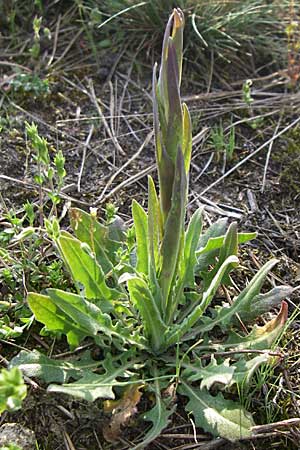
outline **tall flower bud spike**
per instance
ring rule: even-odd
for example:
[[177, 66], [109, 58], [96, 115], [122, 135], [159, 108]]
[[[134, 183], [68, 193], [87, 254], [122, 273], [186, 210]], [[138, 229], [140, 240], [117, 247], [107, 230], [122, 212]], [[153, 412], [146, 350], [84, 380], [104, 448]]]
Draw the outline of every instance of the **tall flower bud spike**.
[[159, 193], [162, 223], [163, 228], [161, 250], [162, 257], [159, 281], [162, 291], [162, 296], [165, 300], [165, 308], [167, 306], [170, 289], [174, 275], [180, 256], [183, 235], [188, 186], [188, 175], [191, 156], [192, 140], [190, 116], [186, 105], [181, 103], [180, 90], [182, 67], [184, 17], [181, 9], [174, 9], [166, 28], [163, 43], [161, 65], [157, 81], [157, 66], [155, 65], [153, 75], [153, 105], [155, 140], [160, 192]]

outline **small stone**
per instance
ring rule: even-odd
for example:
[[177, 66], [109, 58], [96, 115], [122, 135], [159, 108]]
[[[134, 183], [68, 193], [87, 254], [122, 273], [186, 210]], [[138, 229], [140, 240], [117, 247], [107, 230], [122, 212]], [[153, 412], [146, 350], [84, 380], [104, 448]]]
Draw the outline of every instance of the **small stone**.
[[35, 446], [36, 440], [35, 435], [33, 431], [19, 424], [15, 423], [6, 423], [0, 427], [0, 446], [6, 446], [10, 444], [14, 444], [19, 446], [23, 450], [36, 450], [36, 444]]

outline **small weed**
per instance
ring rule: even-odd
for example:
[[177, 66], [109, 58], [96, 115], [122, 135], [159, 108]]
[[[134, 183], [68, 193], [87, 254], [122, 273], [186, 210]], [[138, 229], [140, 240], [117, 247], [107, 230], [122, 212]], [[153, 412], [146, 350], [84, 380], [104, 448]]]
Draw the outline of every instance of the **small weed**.
[[24, 96], [28, 96], [29, 95], [34, 97], [32, 98], [39, 98], [47, 96], [51, 93], [50, 88], [49, 81], [46, 79], [41, 79], [38, 75], [34, 74], [23, 73], [19, 73], [12, 79], [9, 85], [12, 93], [15, 94], [20, 94]]

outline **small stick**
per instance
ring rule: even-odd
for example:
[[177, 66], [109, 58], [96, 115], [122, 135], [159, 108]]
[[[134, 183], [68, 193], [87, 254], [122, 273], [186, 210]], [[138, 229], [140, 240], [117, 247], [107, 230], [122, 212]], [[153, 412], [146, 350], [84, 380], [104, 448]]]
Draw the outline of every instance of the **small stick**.
[[[265, 165], [264, 170], [262, 185], [261, 189], [261, 193], [263, 193], [265, 188], [267, 172], [270, 158], [273, 146], [274, 141], [271, 141], [269, 145], [268, 151], [267, 153]], [[283, 112], [282, 111], [273, 135], [274, 136], [276, 135], [280, 126], [282, 120], [283, 114]]]
[[119, 152], [121, 155], [125, 156], [126, 154], [125, 152], [120, 145], [113, 131], [109, 126], [107, 121], [105, 117], [99, 104], [99, 102], [96, 96], [92, 80], [89, 80], [90, 95], [89, 96], [90, 98], [93, 102], [96, 108], [100, 118], [102, 121], [107, 132], [109, 136], [112, 140], [116, 148]]
[[52, 53], [47, 64], [47, 68], [48, 67], [52, 64], [54, 57], [56, 53], [57, 47], [59, 30], [61, 21], [61, 14], [59, 14], [54, 35], [54, 40]]
[[118, 185], [113, 189], [105, 196], [103, 197], [101, 201], [98, 201], [94, 204], [97, 205], [106, 201], [120, 190], [126, 186], [128, 186], [132, 184], [142, 178], [146, 175], [150, 173], [154, 170], [155, 170], [156, 166], [155, 164], [154, 164], [150, 166], [129, 178]]
[[300, 425], [300, 418], [293, 418], [285, 420], [269, 424], [261, 425], [252, 427], [251, 430], [253, 433], [258, 434], [265, 432], [269, 430], [273, 430], [277, 428], [288, 428]]
[[84, 145], [83, 149], [83, 153], [81, 165], [80, 170], [78, 177], [77, 189], [80, 194], [81, 185], [80, 187], [80, 185], [85, 163], [87, 149], [90, 143], [94, 130], [94, 126], [93, 124], [90, 128], [89, 133]]

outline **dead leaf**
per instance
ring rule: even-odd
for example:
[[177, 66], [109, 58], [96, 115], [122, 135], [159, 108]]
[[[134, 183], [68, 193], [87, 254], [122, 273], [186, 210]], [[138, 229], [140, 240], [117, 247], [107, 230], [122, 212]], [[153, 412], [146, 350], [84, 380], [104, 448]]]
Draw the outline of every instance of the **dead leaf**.
[[125, 426], [129, 421], [131, 417], [135, 415], [137, 411], [137, 405], [140, 401], [142, 394], [139, 390], [145, 385], [141, 384], [136, 385], [130, 385], [124, 392], [122, 396], [119, 400], [108, 400], [104, 402], [103, 408], [105, 413], [112, 413], [111, 419], [109, 423], [103, 430], [103, 434], [105, 439], [109, 442], [114, 442], [118, 440], [120, 436], [121, 430], [121, 426]]

